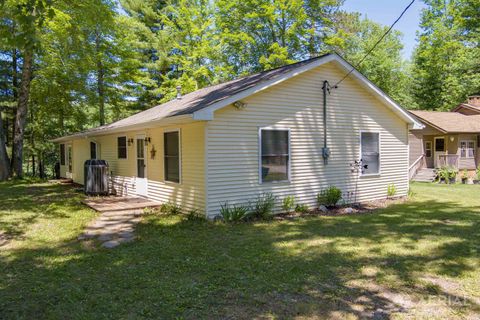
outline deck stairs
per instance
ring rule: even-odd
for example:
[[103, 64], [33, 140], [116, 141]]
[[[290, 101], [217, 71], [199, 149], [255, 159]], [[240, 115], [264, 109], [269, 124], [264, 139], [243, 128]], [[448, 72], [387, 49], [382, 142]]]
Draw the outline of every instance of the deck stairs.
[[429, 168], [424, 168], [420, 170], [419, 170], [415, 176], [413, 177], [412, 181], [421, 182], [434, 182], [436, 177], [436, 173], [435, 169]]

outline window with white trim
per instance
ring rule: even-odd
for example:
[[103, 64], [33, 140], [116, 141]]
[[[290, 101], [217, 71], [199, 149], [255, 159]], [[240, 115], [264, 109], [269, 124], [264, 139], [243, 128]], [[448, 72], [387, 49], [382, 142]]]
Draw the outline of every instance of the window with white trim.
[[380, 136], [378, 132], [361, 132], [361, 157], [363, 168], [362, 173], [363, 175], [376, 174], [380, 174]]
[[472, 140], [464, 140], [460, 141], [460, 157], [463, 158], [474, 158], [475, 154], [475, 142]]
[[127, 159], [127, 137], [125, 136], [120, 136], [122, 137], [117, 137], [117, 155], [118, 159]]
[[432, 156], [432, 142], [430, 141], [426, 141], [425, 144], [425, 155], [427, 158], [431, 158]]
[[260, 165], [261, 183], [270, 182], [287, 181], [289, 180], [290, 160], [290, 155], [289, 129], [260, 129], [260, 144], [261, 154]]
[[180, 181], [180, 140], [179, 131], [172, 131], [170, 132], [164, 132], [164, 166], [165, 180], [167, 181], [179, 183]]
[[90, 143], [90, 159], [97, 159], [97, 143], [92, 141]]

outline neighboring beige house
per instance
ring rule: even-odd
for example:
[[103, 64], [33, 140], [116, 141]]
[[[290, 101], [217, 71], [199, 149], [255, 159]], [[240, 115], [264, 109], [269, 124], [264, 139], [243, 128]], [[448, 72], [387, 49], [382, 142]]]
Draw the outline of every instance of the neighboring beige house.
[[415, 178], [419, 172], [422, 177], [426, 174], [427, 169], [434, 169], [446, 166], [450, 166], [460, 170], [467, 170], [472, 177], [480, 162], [480, 158], [478, 150], [480, 146], [480, 96], [469, 96], [467, 103], [463, 103], [456, 107], [450, 112], [420, 111], [410, 111], [424, 126], [424, 128], [411, 130], [410, 137], [410, 177]]
[[[174, 201], [187, 210], [196, 209], [211, 217], [219, 214], [220, 205], [227, 201], [231, 204], [248, 202], [266, 191], [278, 196], [278, 208], [284, 196], [294, 195], [298, 203], [316, 206], [316, 195], [322, 189], [334, 185], [342, 189], [346, 201], [365, 201], [387, 197], [388, 185], [395, 184], [399, 196], [408, 194], [409, 173], [408, 134], [410, 129], [422, 127], [420, 123], [355, 69], [337, 88], [332, 87], [326, 95], [326, 119], [323, 115], [324, 81], [328, 81], [332, 86], [343, 78], [353, 67], [336, 54], [329, 54], [199, 90], [114, 123], [57, 139], [61, 152], [61, 175], [83, 184], [83, 164], [87, 159], [96, 158], [107, 160], [110, 166], [112, 186], [118, 194], [143, 196], [161, 202]], [[328, 162], [323, 159], [324, 135], [324, 119], [326, 123], [326, 142], [330, 152]], [[352, 165], [361, 158], [366, 167], [359, 171]]]

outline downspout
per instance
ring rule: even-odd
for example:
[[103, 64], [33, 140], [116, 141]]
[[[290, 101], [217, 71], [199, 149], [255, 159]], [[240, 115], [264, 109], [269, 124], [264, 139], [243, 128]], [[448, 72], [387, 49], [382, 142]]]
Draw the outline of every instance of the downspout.
[[324, 160], [324, 164], [327, 165], [328, 163], [328, 159], [330, 155], [330, 150], [327, 146], [327, 95], [329, 92], [329, 83], [326, 79], [323, 83], [323, 88], [322, 86], [323, 92], [323, 119], [324, 141], [324, 145], [322, 149], [322, 155]]

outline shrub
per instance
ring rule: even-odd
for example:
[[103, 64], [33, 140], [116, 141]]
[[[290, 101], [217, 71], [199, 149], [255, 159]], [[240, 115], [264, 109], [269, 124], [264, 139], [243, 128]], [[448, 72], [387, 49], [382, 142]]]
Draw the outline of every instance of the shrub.
[[317, 196], [317, 199], [318, 205], [324, 205], [328, 207], [331, 207], [336, 205], [342, 198], [342, 193], [340, 189], [334, 186], [331, 186], [326, 189], [321, 191]]
[[260, 219], [270, 219], [272, 216], [276, 198], [272, 193], [264, 193], [257, 198], [253, 206], [252, 215], [253, 218]]
[[178, 205], [172, 202], [166, 202], [168, 203], [163, 203], [160, 207], [160, 212], [167, 214], [174, 215], [180, 214], [182, 211], [181, 207]]
[[190, 210], [186, 215], [186, 220], [191, 221], [203, 221], [205, 220], [205, 216], [198, 211], [197, 209], [192, 209], [194, 210]]
[[390, 197], [394, 197], [396, 195], [397, 191], [395, 184], [391, 183], [393, 184], [389, 184], [387, 188], [387, 196]]
[[477, 181], [478, 180], [480, 180], [480, 165], [479, 165], [476, 170]]
[[295, 200], [294, 196], [287, 196], [283, 199], [282, 204], [282, 209], [287, 213], [292, 211], [295, 207]]
[[308, 206], [305, 204], [297, 204], [295, 207], [295, 212], [303, 213], [307, 213], [309, 210]]
[[248, 216], [249, 208], [249, 206], [243, 205], [234, 205], [230, 206], [227, 201], [225, 204], [221, 205], [220, 213], [225, 223], [226, 222], [236, 222], [240, 221], [244, 219]]

